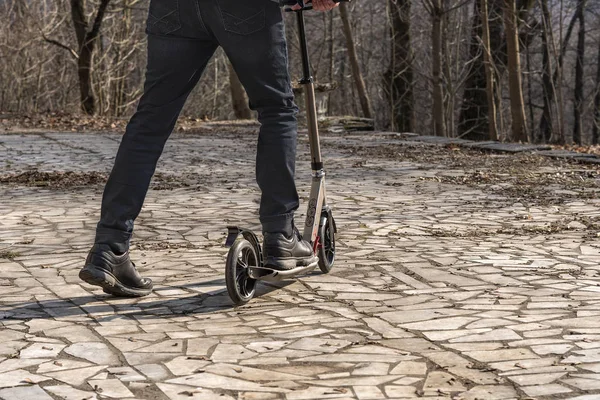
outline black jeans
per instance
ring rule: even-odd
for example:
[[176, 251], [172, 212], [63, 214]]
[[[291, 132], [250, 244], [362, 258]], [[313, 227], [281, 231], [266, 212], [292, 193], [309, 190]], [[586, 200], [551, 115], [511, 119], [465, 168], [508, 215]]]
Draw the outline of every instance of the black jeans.
[[298, 208], [299, 200], [294, 180], [297, 136], [297, 108], [294, 103], [288, 68], [287, 50], [282, 13], [279, 7], [271, 0], [151, 0], [147, 27], [148, 39], [148, 58], [144, 93], [122, 139], [113, 169], [104, 191], [100, 221], [97, 227], [95, 243], [109, 244], [115, 251], [127, 251], [135, 220], [141, 209], [159, 158], [188, 96], [197, 83], [218, 46], [223, 48], [235, 69], [249, 96], [251, 108], [257, 111], [261, 125], [256, 162], [256, 178], [262, 193], [260, 208], [260, 220], [265, 232], [291, 232], [293, 213]]

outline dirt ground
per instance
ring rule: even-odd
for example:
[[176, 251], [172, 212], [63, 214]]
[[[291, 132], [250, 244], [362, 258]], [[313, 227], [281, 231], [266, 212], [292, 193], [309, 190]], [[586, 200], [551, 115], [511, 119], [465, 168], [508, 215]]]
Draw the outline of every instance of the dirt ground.
[[519, 201], [525, 201], [531, 205], [541, 205], [561, 203], [583, 198], [596, 200], [600, 192], [600, 167], [593, 165], [579, 164], [570, 160], [555, 159], [530, 153], [493, 153], [485, 151], [467, 149], [456, 146], [430, 146], [417, 143], [413, 145], [390, 145], [374, 147], [344, 146], [345, 150], [359, 157], [368, 158], [381, 158], [400, 161], [410, 161], [420, 164], [422, 169], [445, 167], [449, 170], [462, 170], [465, 174], [459, 176], [445, 175], [421, 178], [438, 182], [475, 187], [494, 194], [501, 194]]

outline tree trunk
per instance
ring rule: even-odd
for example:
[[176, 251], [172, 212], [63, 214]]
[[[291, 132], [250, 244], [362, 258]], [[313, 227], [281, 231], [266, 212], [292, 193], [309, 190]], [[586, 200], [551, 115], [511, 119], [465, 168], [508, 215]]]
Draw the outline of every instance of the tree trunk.
[[[459, 120], [458, 131], [460, 137], [471, 140], [489, 140], [490, 134], [490, 110], [488, 105], [486, 68], [484, 57], [485, 52], [480, 39], [483, 35], [482, 28], [482, 14], [479, 1], [475, 1], [470, 50], [470, 70], [466, 80]], [[489, 0], [487, 17], [490, 43], [488, 49], [496, 71], [501, 76], [505, 68], [504, 55], [504, 38], [502, 18], [502, 0]]]
[[510, 99], [511, 106], [512, 128], [512, 140], [519, 142], [528, 142], [528, 136], [522, 87], [521, 68], [516, 4], [513, 0], [504, 0], [505, 5], [504, 12], [505, 29], [506, 35], [508, 63]]
[[510, 102], [512, 125], [512, 139], [513, 141], [526, 142], [528, 139], [522, 85], [522, 77], [520, 55], [516, 5], [513, 0], [504, 0], [505, 5], [504, 10], [504, 15], [505, 33], [507, 48], [507, 65], [509, 77], [509, 86]]
[[592, 132], [592, 144], [596, 145], [599, 144], [600, 128], [600, 40], [599, 42], [598, 55], [597, 68], [596, 83], [595, 88], [594, 111], [594, 124]]
[[93, 115], [95, 112], [95, 99], [93, 91], [91, 70], [92, 66], [92, 59], [94, 48], [93, 42], [84, 45], [80, 52], [78, 62], [78, 73], [81, 105], [84, 112], [89, 115]]
[[[564, 131], [564, 105], [562, 91], [562, 80], [564, 59], [577, 18], [577, 13], [575, 13], [568, 26], [564, 39], [561, 38], [562, 42], [558, 54], [554, 54], [557, 61], [551, 80], [551, 91], [548, 83], [543, 85], [548, 88], [548, 101], [545, 100], [543, 114], [551, 117], [552, 113], [552, 107], [556, 107], [556, 112], [558, 121], [557, 125], [549, 132], [547, 127], [544, 131], [546, 135], [550, 135], [549, 143], [562, 144], [565, 142]], [[552, 27], [550, 19], [550, 13], [547, 13], [546, 19], [548, 20], [548, 32], [550, 35], [547, 42], [551, 43], [553, 47], [554, 45], [552, 34]]]
[[584, 82], [583, 84], [584, 75], [585, 39], [585, 11], [587, 3], [587, 0], [579, 0], [577, 7], [577, 12], [579, 23], [579, 31], [578, 38], [575, 77], [574, 106], [574, 118], [573, 141], [580, 146], [582, 143], [582, 119]]
[[[335, 39], [334, 18], [334, 13], [329, 13], [329, 50], [329, 78], [329, 82], [333, 83], [335, 79], [334, 72], [335, 74]], [[332, 91], [329, 91], [328, 94], [327, 107], [327, 111], [328, 115], [332, 115]]]
[[550, 11], [548, 7], [548, 0], [541, 0], [542, 16], [542, 82], [544, 106], [540, 122], [539, 133], [536, 137], [536, 142], [541, 143], [546, 143], [550, 141], [554, 134], [553, 111], [553, 104], [556, 98], [555, 88], [552, 75], [551, 54], [551, 47], [553, 44], [552, 23]]
[[350, 63], [352, 69], [354, 82], [356, 86], [363, 114], [367, 118], [374, 118], [374, 115], [369, 97], [361, 71], [357, 54], [355, 42], [353, 36], [348, 9], [346, 3], [340, 3], [340, 13], [343, 24], [344, 35], [345, 35]]
[[79, 47], [78, 68], [78, 73], [81, 105], [84, 112], [89, 115], [95, 114], [95, 100], [92, 83], [92, 72], [91, 74], [93, 56], [95, 48], [95, 43], [98, 37], [105, 13], [111, 0], [101, 0], [91, 29], [88, 33], [88, 22], [85, 16], [84, 0], [71, 0], [71, 15]]
[[234, 112], [236, 119], [252, 119], [252, 112], [249, 107], [248, 102], [245, 91], [240, 81], [238, 76], [230, 62], [227, 62], [229, 73], [229, 79], [231, 96], [232, 104]]
[[444, 12], [442, 20], [442, 59], [444, 83], [444, 99], [443, 99], [446, 129], [446, 133], [447, 137], [456, 137], [456, 131], [455, 118], [456, 114], [455, 110], [456, 90], [452, 77], [454, 60], [450, 52], [451, 41], [449, 38], [449, 25], [452, 23], [450, 19], [450, 13]]
[[447, 136], [445, 119], [444, 100], [444, 95], [442, 77], [442, 34], [443, 0], [434, 0], [431, 5], [432, 21], [432, 64], [433, 86], [433, 134], [436, 136]]
[[88, 23], [85, 15], [84, 4], [84, 0], [71, 0], [71, 15], [78, 44], [78, 50], [81, 50], [84, 44], [87, 31], [88, 27]]
[[392, 113], [391, 124], [393, 130], [404, 132], [412, 132], [414, 125], [414, 103], [413, 80], [413, 54], [410, 31], [410, 20], [411, 0], [388, 0], [391, 26], [390, 34], [392, 47], [391, 51], [392, 57], [390, 66], [384, 77], [385, 87], [388, 87], [387, 94], [390, 102]]
[[[527, 87], [527, 106], [529, 114], [528, 129], [532, 136], [535, 132], [534, 119], [534, 97], [533, 93], [532, 76], [533, 76], [531, 55], [530, 46], [530, 41], [526, 41], [523, 45], [525, 52], [525, 57], [527, 65], [526, 69]], [[533, 140], [533, 137], [530, 139]]]
[[481, 11], [483, 47], [483, 52], [485, 63], [487, 90], [488, 121], [489, 131], [489, 140], [493, 141], [498, 140], [495, 95], [495, 78], [493, 61], [490, 49], [490, 34], [489, 25], [488, 0], [481, 0]]

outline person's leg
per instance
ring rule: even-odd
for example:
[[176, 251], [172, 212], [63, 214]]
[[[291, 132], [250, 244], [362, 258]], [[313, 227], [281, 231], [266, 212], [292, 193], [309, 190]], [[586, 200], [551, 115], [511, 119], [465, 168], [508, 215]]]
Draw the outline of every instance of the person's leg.
[[123, 253], [127, 251], [135, 220], [141, 209], [157, 163], [165, 144], [173, 129], [179, 114], [190, 92], [194, 88], [217, 45], [211, 41], [199, 41], [181, 38], [153, 35], [148, 36], [148, 62], [144, 92], [136, 112], [129, 123], [121, 142], [111, 174], [104, 191], [101, 210], [101, 218], [97, 227], [95, 243], [108, 245], [116, 252]]
[[206, 12], [213, 13], [207, 20], [212, 31], [229, 58], [249, 96], [251, 108], [258, 111], [258, 117], [261, 124], [256, 163], [256, 178], [262, 193], [260, 208], [260, 220], [263, 228], [265, 264], [280, 269], [290, 269], [300, 266], [317, 263], [311, 245], [303, 240], [293, 225], [293, 216], [299, 205], [299, 199], [294, 179], [297, 138], [297, 108], [294, 101], [288, 66], [287, 46], [282, 12], [278, 5], [269, 0], [253, 0], [249, 3], [235, 0], [216, 0], [215, 5]]
[[264, 232], [285, 232], [291, 235], [293, 214], [300, 204], [294, 180], [297, 134], [296, 106], [294, 102], [288, 67], [287, 50], [283, 19], [281, 10], [274, 2], [267, 0], [254, 0], [247, 2], [241, 2], [234, 0], [216, 0], [216, 7], [211, 8], [213, 13], [209, 25], [220, 44], [224, 49], [248, 94], [251, 108], [257, 111], [261, 125], [256, 163], [256, 178], [262, 193], [260, 208], [260, 218]]
[[[102, 203], [100, 221], [97, 226], [95, 242], [79, 275], [81, 279], [90, 284], [100, 286], [108, 293], [120, 296], [143, 296], [151, 293], [153, 287], [151, 279], [142, 278], [129, 258], [129, 243], [135, 221], [142, 207], [152, 177], [165, 144], [173, 129], [179, 114], [189, 94], [196, 84], [218, 45], [208, 34], [205, 39], [184, 38], [170, 33], [180, 30], [174, 18], [149, 18], [148, 59], [144, 92], [135, 114], [128, 125], [120, 145], [113, 169], [105, 188]], [[173, 6], [168, 4], [170, 0], [152, 0], [155, 10], [161, 11], [160, 5]]]

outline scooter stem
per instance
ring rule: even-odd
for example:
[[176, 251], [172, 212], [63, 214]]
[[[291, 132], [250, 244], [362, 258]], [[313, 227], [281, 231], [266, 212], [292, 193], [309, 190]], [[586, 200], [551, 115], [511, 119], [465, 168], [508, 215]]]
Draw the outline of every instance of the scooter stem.
[[306, 114], [311, 155], [311, 168], [313, 173], [310, 198], [308, 204], [306, 220], [303, 233], [303, 238], [314, 246], [316, 251], [319, 244], [317, 238], [321, 220], [322, 209], [327, 206], [325, 184], [325, 175], [321, 152], [317, 117], [316, 100], [314, 83], [311, 72], [305, 25], [304, 15], [303, 10], [298, 10], [297, 14], [300, 42], [303, 71], [303, 77], [300, 82], [304, 89], [306, 104]]
[[323, 165], [319, 137], [317, 116], [315, 91], [313, 78], [311, 72], [308, 48], [305, 25], [304, 12], [299, 10], [297, 13], [300, 41], [301, 54], [303, 70], [303, 77], [299, 83], [304, 86], [306, 105], [306, 113], [308, 129], [311, 154], [311, 169], [316, 172], [323, 170]]
[[312, 82], [312, 77], [309, 59], [308, 45], [307, 42], [305, 23], [304, 12], [301, 10], [297, 12], [297, 16], [299, 32], [300, 40], [301, 54], [303, 70], [303, 77], [301, 83]]

